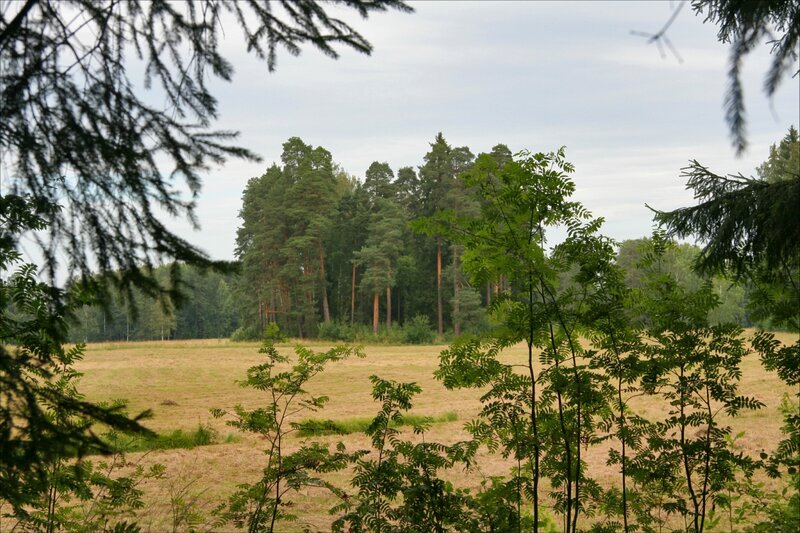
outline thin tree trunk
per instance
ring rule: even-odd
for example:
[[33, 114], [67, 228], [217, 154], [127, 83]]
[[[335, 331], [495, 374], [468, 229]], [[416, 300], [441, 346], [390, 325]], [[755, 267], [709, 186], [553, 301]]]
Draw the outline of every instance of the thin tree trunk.
[[[685, 410], [687, 403], [686, 396], [682, 388], [680, 394], [679, 415], [680, 413], [680, 436], [681, 456], [684, 468], [684, 471], [687, 483], [687, 488], [691, 499], [693, 511], [693, 523], [695, 533], [701, 533], [699, 522], [699, 503], [693, 486], [692, 477], [692, 471], [689, 463], [688, 450], [688, 446], [686, 440], [686, 428], [688, 424]], [[679, 383], [683, 383], [685, 372], [685, 363], [681, 363], [680, 368]]]
[[267, 315], [267, 323], [276, 322], [276, 315], [275, 311], [277, 310], [275, 302], [275, 291], [271, 289], [269, 299], [269, 310], [274, 311], [271, 316], [269, 312]]
[[318, 244], [319, 256], [322, 297], [323, 321], [326, 322], [330, 322], [330, 312], [327, 291], [327, 285], [324, 261], [324, 251], [321, 242]]
[[[391, 328], [392, 322], [392, 295], [391, 286], [387, 284], [386, 291], [386, 300], [387, 316], [386, 321], [387, 329]], [[392, 280], [392, 268], [390, 263], [388, 266], [388, 275], [387, 279]]]
[[356, 266], [353, 262], [352, 269], [351, 296], [351, 312], [350, 323], [352, 327], [354, 321], [355, 303], [356, 293], [355, 289], [356, 283]]
[[461, 328], [460, 305], [459, 297], [460, 293], [460, 284], [459, 259], [458, 248], [453, 248], [453, 261], [454, 273], [453, 271], [454, 285], [453, 316], [454, 334], [457, 336], [461, 334]]
[[438, 333], [439, 337], [443, 337], [443, 318], [442, 295], [442, 289], [441, 285], [442, 277], [442, 257], [441, 242], [437, 242], [437, 307]]
[[400, 326], [401, 322], [401, 297], [400, 293], [398, 293], [395, 299], [397, 303], [396, 316], [396, 320]]
[[621, 463], [622, 485], [622, 497], [623, 519], [624, 533], [629, 533], [628, 516], [627, 487], [627, 466], [626, 445], [625, 426], [626, 422], [624, 405], [622, 397], [622, 374], [620, 373], [617, 386], [618, 398], [618, 402], [620, 413], [619, 425], [621, 445]]
[[378, 333], [379, 321], [379, 293], [375, 290], [373, 298], [373, 333], [376, 334]]
[[387, 308], [387, 313], [386, 322], [387, 328], [391, 328], [392, 316], [392, 311], [391, 307], [392, 303], [391, 294], [392, 294], [391, 287], [386, 286], [386, 290]]

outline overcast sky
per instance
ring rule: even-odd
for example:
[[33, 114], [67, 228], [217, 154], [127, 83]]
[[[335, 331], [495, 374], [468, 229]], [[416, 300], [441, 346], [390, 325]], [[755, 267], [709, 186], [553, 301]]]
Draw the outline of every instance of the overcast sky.
[[214, 84], [221, 108], [220, 128], [241, 131], [240, 143], [265, 158], [260, 164], [231, 161], [207, 174], [197, 211], [202, 230], [192, 233], [184, 222], [174, 221], [172, 226], [217, 259], [232, 259], [242, 191], [249, 180], [280, 159], [282, 143], [292, 136], [326, 148], [347, 172], [361, 178], [372, 160], [387, 161], [395, 171], [402, 166], [419, 166], [436, 133], [441, 131], [452, 146], [468, 146], [475, 155], [503, 142], [513, 150], [549, 151], [566, 145], [568, 158], [576, 167], [577, 199], [606, 220], [605, 233], [619, 240], [650, 234], [653, 218], [644, 203], [665, 210], [693, 203], [679, 170], [694, 158], [720, 173], [751, 173], [767, 157], [769, 147], [800, 121], [798, 78], [786, 79], [771, 103], [760, 89], [770, 60], [766, 48], [747, 57], [744, 75], [750, 149], [737, 159], [730, 144], [722, 106], [726, 84], [728, 47], [716, 41], [716, 27], [706, 24], [686, 6], [667, 33], [683, 61], [670, 54], [662, 58], [657, 47], [630, 31], [657, 32], [678, 2], [414, 2], [415, 14], [389, 12], [353, 22], [375, 48], [369, 57], [344, 48], [336, 62], [309, 48], [298, 57], [280, 54], [276, 72], [268, 75], [265, 65], [244, 53], [240, 35], [226, 26], [224, 49], [236, 68], [233, 84]]

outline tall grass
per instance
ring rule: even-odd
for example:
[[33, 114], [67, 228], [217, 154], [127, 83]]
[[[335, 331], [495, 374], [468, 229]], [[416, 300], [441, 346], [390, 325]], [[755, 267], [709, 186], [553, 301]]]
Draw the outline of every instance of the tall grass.
[[223, 441], [220, 440], [218, 432], [207, 425], [199, 424], [194, 431], [184, 431], [179, 429], [166, 433], [159, 433], [152, 437], [123, 435], [116, 433], [108, 433], [102, 438], [118, 451], [128, 453], [158, 450], [177, 449], [187, 449], [214, 444], [235, 442], [239, 440], [232, 434], [227, 435]]
[[[304, 437], [336, 434], [343, 435], [365, 432], [372, 422], [374, 418], [364, 417], [356, 417], [337, 421], [327, 419], [304, 419], [296, 424], [298, 435]], [[400, 421], [390, 421], [390, 427], [394, 427], [451, 422], [458, 419], [457, 413], [451, 411], [434, 417], [410, 414], [404, 415]]]

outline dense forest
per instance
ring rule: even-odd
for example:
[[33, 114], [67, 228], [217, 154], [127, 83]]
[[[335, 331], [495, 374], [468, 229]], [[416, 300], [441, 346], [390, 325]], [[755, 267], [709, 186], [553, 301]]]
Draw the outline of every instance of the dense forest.
[[[71, 331], [75, 341], [211, 338], [232, 336], [237, 339], [259, 339], [267, 323], [275, 323], [287, 334], [295, 337], [402, 342], [424, 342], [456, 336], [463, 332], [479, 333], [490, 327], [486, 309], [502, 290], [504, 281], [474, 287], [462, 270], [460, 247], [444, 236], [419, 232], [419, 220], [441, 211], [468, 216], [480, 210], [480, 196], [459, 177], [471, 170], [477, 158], [468, 147], [452, 147], [439, 132], [418, 167], [408, 166], [394, 170], [385, 162], [373, 161], [362, 180], [344, 171], [324, 147], [313, 147], [295, 137], [284, 142], [281, 163], [270, 166], [263, 175], [250, 179], [243, 194], [236, 248], [238, 271], [227, 274], [184, 267], [186, 301], [182, 304], [149, 298], [134, 290], [132, 298], [120, 298], [105, 307], [82, 308]], [[688, 290], [695, 290], [709, 280], [721, 302], [710, 317], [712, 323], [732, 322], [744, 326], [780, 327], [765, 321], [757, 306], [763, 298], [749, 281], [719, 277], [704, 278], [693, 269], [701, 248], [684, 242], [667, 250], [664, 260], [671, 274]], [[798, 133], [793, 127], [771, 150], [764, 164], [757, 169], [759, 180], [781, 180], [798, 162]], [[640, 264], [648, 238], [617, 242], [616, 262], [626, 273], [626, 283], [631, 289], [640, 287]], [[512, 159], [512, 152], [500, 143], [487, 154], [500, 166]], [[156, 268], [156, 276], [167, 278], [170, 266]]]

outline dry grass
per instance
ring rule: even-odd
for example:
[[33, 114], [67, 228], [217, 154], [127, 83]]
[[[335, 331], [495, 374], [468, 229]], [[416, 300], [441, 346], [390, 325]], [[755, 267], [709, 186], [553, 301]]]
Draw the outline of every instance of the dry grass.
[[[237, 386], [236, 380], [243, 378], [248, 367], [261, 362], [256, 343], [233, 343], [223, 340], [91, 344], [77, 368], [85, 374], [80, 389], [91, 401], [104, 401], [120, 398], [127, 399], [131, 413], [152, 409], [155, 416], [146, 424], [156, 431], [192, 430], [200, 423], [212, 425], [224, 436], [232, 430], [210, 416], [209, 408], [230, 408], [237, 404], [253, 407], [263, 404], [264, 398], [259, 392]], [[426, 439], [452, 443], [467, 436], [461, 426], [478, 413], [480, 406], [477, 391], [448, 391], [433, 378], [442, 346], [367, 346], [365, 359], [352, 359], [332, 365], [312, 383], [310, 392], [327, 395], [332, 399], [324, 411], [313, 416], [335, 420], [374, 415], [379, 407], [371, 401], [369, 375], [376, 374], [385, 379], [417, 382], [424, 391], [415, 401], [414, 413], [435, 416], [450, 412], [458, 413], [458, 421], [433, 425]], [[135, 459], [147, 464], [157, 462], [166, 465], [172, 487], [162, 480], [146, 488], [149, 503], [143, 521], [155, 531], [165, 530], [170, 522], [169, 493], [189, 485], [192, 492], [202, 492], [197, 504], [208, 511], [232, 492], [237, 484], [257, 480], [264, 463], [261, 443], [255, 436], [243, 436], [238, 442], [181, 450], [156, 451]], [[763, 449], [771, 449], [780, 437], [781, 416], [778, 409], [783, 394], [790, 391], [773, 375], [762, 369], [756, 355], [750, 355], [743, 363], [742, 393], [756, 397], [768, 406], [760, 411], [746, 414], [731, 422], [735, 432], [744, 431], [746, 436], [739, 442], [745, 451], [754, 454]], [[331, 521], [325, 512], [333, 502], [327, 495], [312, 493], [297, 498], [297, 511], [312, 527], [323, 528]], [[506, 472], [507, 466], [500, 458], [487, 456], [480, 464], [481, 472], [455, 473], [456, 484], [477, 485], [482, 475]], [[612, 483], [617, 473], [605, 464], [605, 449], [589, 450], [587, 458], [594, 476], [607, 483]], [[370, 447], [365, 435], [317, 437], [320, 442], [345, 442], [350, 450]], [[660, 413], [664, 407], [652, 398], [637, 399], [637, 408], [646, 415]], [[507, 351], [503, 358], [519, 362], [525, 360], [525, 348], [521, 345]], [[327, 349], [331, 344], [306, 343], [315, 349]], [[793, 342], [794, 337], [778, 335], [785, 342]], [[335, 481], [344, 483], [347, 477], [342, 473]], [[280, 350], [290, 354], [291, 346], [285, 345]]]

